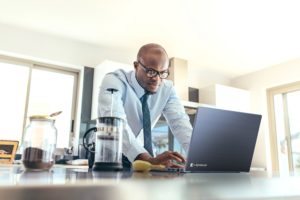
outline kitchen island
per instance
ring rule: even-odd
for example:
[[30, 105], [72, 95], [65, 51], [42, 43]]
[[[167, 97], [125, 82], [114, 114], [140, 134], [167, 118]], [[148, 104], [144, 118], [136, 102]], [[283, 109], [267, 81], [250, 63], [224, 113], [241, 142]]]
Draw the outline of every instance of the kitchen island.
[[157, 172], [143, 173], [127, 171], [119, 172], [97, 172], [89, 170], [87, 167], [70, 167], [62, 165], [55, 165], [50, 171], [34, 172], [28, 172], [20, 165], [0, 165], [0, 200], [33, 200], [37, 199], [44, 200], [57, 200], [61, 199], [68, 200], [104, 200], [108, 199], [115, 200], [175, 200], [188, 199], [186, 200], [201, 199], [300, 199], [300, 176], [296, 175], [280, 176], [262, 171], [252, 171], [248, 173], [177, 173]]

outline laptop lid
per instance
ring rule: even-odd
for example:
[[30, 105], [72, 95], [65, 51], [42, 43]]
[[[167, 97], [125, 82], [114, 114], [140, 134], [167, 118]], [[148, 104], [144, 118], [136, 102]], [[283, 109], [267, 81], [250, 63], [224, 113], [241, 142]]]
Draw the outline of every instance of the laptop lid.
[[194, 122], [194, 126], [186, 164], [186, 171], [195, 172], [248, 172], [250, 168], [261, 119], [261, 115], [239, 112], [206, 107], [198, 107]]

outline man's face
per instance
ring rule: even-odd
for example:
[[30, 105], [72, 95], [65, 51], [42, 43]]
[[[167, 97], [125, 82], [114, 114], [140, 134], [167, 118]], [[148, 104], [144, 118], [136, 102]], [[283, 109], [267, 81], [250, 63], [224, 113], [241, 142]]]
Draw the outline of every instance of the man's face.
[[[160, 49], [154, 48], [152, 48], [142, 55], [140, 59], [136, 62], [134, 62], [134, 64], [136, 71], [136, 76], [137, 80], [142, 87], [147, 91], [151, 93], [156, 93], [162, 81], [159, 74], [155, 72], [159, 72], [161, 75], [165, 72], [166, 74], [168, 71], [168, 62], [166, 54]], [[149, 74], [156, 74], [157, 75], [153, 77], [149, 77]]]

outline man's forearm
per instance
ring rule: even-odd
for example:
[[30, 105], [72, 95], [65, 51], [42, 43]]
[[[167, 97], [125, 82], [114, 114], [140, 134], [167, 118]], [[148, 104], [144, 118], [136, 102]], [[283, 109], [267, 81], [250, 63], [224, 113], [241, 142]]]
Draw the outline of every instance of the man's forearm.
[[138, 155], [135, 159], [136, 160], [142, 160], [147, 161], [151, 163], [153, 157], [151, 155], [147, 153], [142, 153]]
[[141, 160], [146, 161], [152, 164], [161, 164], [159, 160], [158, 160], [154, 157], [153, 157], [148, 153], [142, 153], [138, 155], [135, 159], [136, 160]]

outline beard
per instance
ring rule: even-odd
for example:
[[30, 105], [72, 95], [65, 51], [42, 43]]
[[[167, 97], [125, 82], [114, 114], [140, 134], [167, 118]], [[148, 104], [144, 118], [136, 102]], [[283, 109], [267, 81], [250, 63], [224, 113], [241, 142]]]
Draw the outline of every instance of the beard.
[[154, 92], [150, 91], [149, 91], [145, 89], [145, 92], [149, 94], [149, 95], [153, 95], [157, 93], [157, 91]]

